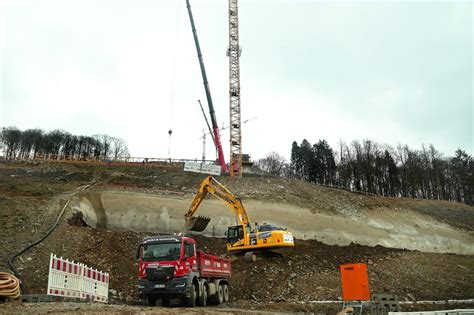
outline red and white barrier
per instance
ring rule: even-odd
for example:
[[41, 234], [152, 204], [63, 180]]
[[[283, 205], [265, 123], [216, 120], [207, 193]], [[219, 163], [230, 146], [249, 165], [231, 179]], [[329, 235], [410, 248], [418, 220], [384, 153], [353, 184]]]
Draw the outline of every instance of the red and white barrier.
[[84, 266], [83, 273], [83, 283], [81, 295], [81, 298], [107, 303], [108, 297], [108, 292], [109, 274], [94, 269], [86, 266]]
[[87, 299], [95, 301], [107, 303], [108, 301], [108, 294], [109, 274], [92, 268], [82, 264], [51, 254], [50, 258], [48, 284], [47, 294], [50, 295]]

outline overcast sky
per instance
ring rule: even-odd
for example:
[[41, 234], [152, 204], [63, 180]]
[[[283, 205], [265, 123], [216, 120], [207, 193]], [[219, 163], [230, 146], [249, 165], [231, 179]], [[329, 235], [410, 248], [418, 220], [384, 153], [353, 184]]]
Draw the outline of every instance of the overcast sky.
[[[383, 1], [240, 1], [239, 5], [241, 56], [241, 94], [242, 120], [258, 117], [243, 124], [243, 151], [257, 160], [273, 150], [289, 159], [292, 142], [306, 138], [312, 143], [325, 138], [336, 150], [339, 140], [370, 139], [389, 145], [407, 144], [415, 148], [431, 144], [446, 155], [451, 155], [458, 146], [473, 154], [473, 2]], [[206, 126], [197, 99], [206, 104], [202, 80], [184, 0], [162, 1], [44, 1], [0, 1], [0, 126], [15, 126], [23, 130], [38, 127], [46, 130], [63, 129], [75, 134], [88, 135], [103, 133], [123, 138], [128, 143], [131, 156], [168, 158], [168, 130], [172, 129], [171, 158], [202, 158], [202, 131]], [[227, 126], [229, 122], [227, 36], [227, 1], [190, 0], [192, 7], [219, 124]], [[222, 131], [224, 153], [228, 159], [229, 129]], [[208, 136], [207, 159], [216, 157]]]

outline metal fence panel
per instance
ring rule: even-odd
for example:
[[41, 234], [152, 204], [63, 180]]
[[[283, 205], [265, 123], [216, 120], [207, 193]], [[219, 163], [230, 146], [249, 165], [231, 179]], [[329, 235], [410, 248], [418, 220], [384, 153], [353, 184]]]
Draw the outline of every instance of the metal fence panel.
[[81, 298], [91, 299], [92, 300], [102, 302], [108, 302], [108, 289], [109, 275], [106, 273], [97, 270], [90, 267], [85, 267], [83, 270], [82, 294]]
[[50, 258], [47, 295], [86, 299], [107, 303], [108, 301], [108, 294], [109, 274], [92, 268], [80, 263], [79, 263], [51, 254]]

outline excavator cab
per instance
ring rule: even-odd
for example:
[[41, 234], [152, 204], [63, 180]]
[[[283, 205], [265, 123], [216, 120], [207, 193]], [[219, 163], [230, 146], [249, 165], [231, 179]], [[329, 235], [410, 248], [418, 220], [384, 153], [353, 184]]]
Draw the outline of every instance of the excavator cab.
[[228, 227], [227, 233], [227, 243], [232, 245], [239, 241], [244, 239], [244, 227], [241, 225], [236, 225], [238, 226], [234, 226]]

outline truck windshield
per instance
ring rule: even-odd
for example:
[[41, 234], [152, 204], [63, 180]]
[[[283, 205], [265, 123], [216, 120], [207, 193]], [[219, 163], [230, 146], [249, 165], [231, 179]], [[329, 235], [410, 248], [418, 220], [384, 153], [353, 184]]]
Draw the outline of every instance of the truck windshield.
[[152, 244], [144, 245], [143, 250], [143, 261], [154, 261], [171, 260], [175, 260], [179, 259], [180, 253], [181, 243], [159, 243], [157, 244]]

